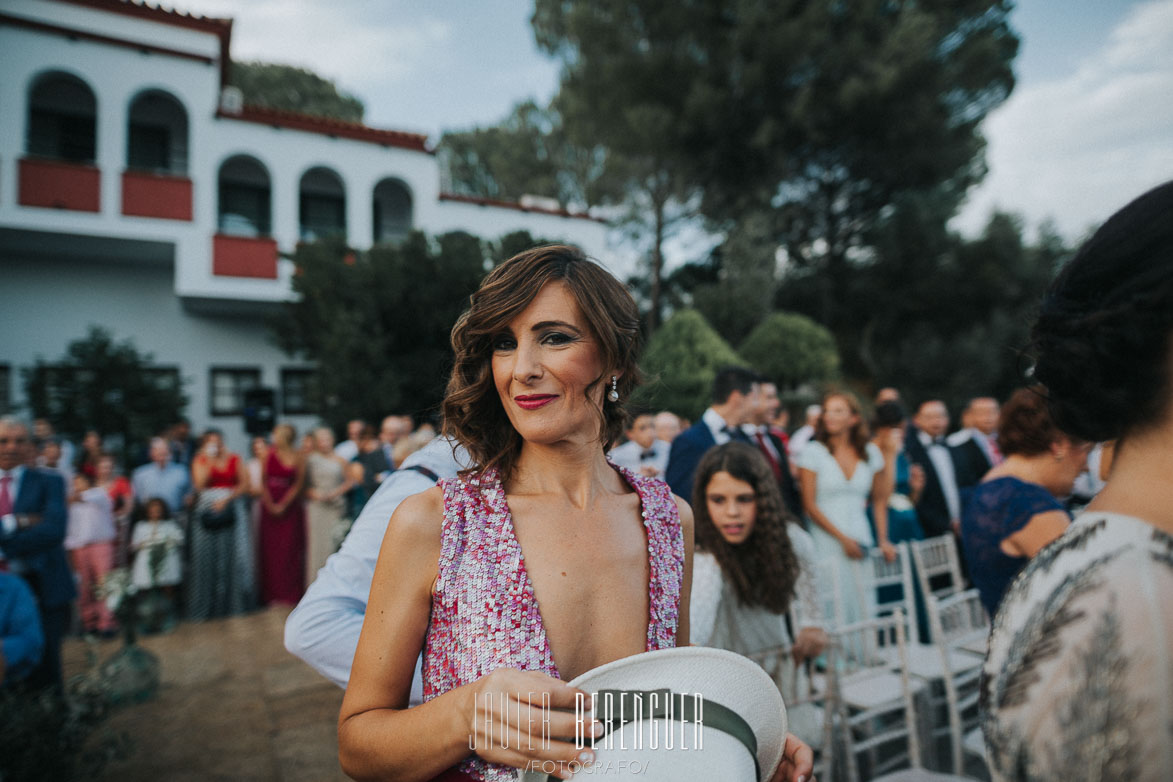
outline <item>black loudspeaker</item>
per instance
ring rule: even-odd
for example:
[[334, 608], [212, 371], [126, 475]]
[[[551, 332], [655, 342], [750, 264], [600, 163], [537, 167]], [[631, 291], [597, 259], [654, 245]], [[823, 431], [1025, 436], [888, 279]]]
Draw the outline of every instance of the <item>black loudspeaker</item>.
[[249, 435], [267, 435], [273, 428], [276, 418], [276, 395], [274, 389], [258, 387], [246, 390], [243, 394], [243, 412], [245, 429]]

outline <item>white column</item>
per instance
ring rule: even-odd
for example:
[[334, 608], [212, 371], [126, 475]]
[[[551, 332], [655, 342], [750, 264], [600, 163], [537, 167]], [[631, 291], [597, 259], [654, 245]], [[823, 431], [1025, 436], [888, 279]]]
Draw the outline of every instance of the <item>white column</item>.
[[298, 172], [292, 168], [284, 161], [277, 159], [263, 160], [271, 177], [272, 236], [277, 240], [280, 252], [292, 252], [299, 239], [299, 189]]
[[121, 178], [126, 166], [128, 123], [128, 95], [124, 89], [108, 83], [91, 81], [90, 86], [95, 92], [97, 104], [96, 129], [96, 164], [101, 171], [101, 213], [106, 220], [118, 220], [122, 210], [121, 197]]
[[344, 185], [346, 189], [346, 207], [347, 241], [350, 246], [365, 249], [371, 247], [373, 236], [373, 183], [369, 182], [367, 177], [352, 177], [344, 177]]

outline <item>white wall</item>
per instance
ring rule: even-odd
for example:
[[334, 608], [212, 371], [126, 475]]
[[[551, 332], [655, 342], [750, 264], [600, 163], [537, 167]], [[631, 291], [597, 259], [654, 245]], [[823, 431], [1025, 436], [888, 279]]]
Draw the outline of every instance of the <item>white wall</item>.
[[[0, 80], [0, 226], [81, 234], [166, 241], [176, 244], [175, 292], [180, 295], [277, 302], [288, 297], [291, 264], [281, 262], [277, 281], [213, 276], [210, 251], [217, 224], [217, 178], [221, 163], [241, 153], [256, 158], [270, 174], [272, 230], [281, 251], [292, 252], [298, 240], [298, 185], [304, 171], [319, 165], [340, 175], [346, 191], [348, 239], [353, 246], [368, 247], [372, 240], [372, 198], [375, 185], [384, 178], [399, 178], [412, 192], [413, 226], [433, 234], [460, 229], [491, 240], [515, 229], [572, 242], [607, 264], [606, 226], [592, 221], [439, 200], [440, 177], [436, 157], [422, 152], [215, 116], [219, 97], [219, 66], [6, 26], [0, 26], [0, 50], [3, 54], [4, 78]], [[95, 93], [97, 104], [97, 164], [101, 171], [101, 213], [94, 214], [18, 206], [18, 162], [25, 150], [28, 90], [39, 73], [56, 69], [80, 77]], [[134, 98], [145, 89], [158, 89], [173, 95], [188, 113], [188, 175], [193, 181], [193, 218], [191, 222], [121, 216], [121, 174], [125, 170], [129, 108]], [[214, 35], [44, 0], [0, 0], [4, 11], [80, 29], [218, 56], [218, 39]]]
[[[19, 296], [6, 296], [4, 306], [4, 328], [0, 330], [0, 361], [13, 366], [11, 395], [16, 405], [25, 402], [19, 368], [32, 365], [38, 357], [50, 362], [61, 358], [69, 342], [84, 337], [91, 324], [106, 327], [118, 343], [130, 338], [138, 351], [152, 354], [159, 365], [179, 365], [190, 402], [186, 410], [196, 432], [212, 425], [224, 431], [230, 447], [241, 451], [248, 444], [240, 416], [212, 417], [209, 408], [209, 366], [237, 365], [262, 368], [262, 386], [280, 388], [280, 368], [306, 366], [290, 358], [270, 342], [266, 324], [262, 317], [238, 318], [198, 316], [185, 311], [172, 289], [172, 270], [169, 264], [94, 264], [79, 260], [44, 260], [0, 259], [0, 276], [7, 290], [21, 291]], [[301, 431], [317, 420], [310, 416], [278, 417], [291, 422]]]
[[[197, 430], [213, 424], [224, 429], [233, 449], [246, 445], [240, 419], [211, 418], [208, 405], [209, 365], [261, 366], [263, 385], [279, 388], [279, 368], [298, 365], [269, 342], [259, 309], [250, 317], [194, 315], [183, 309], [181, 296], [247, 302], [278, 302], [290, 297], [291, 262], [280, 261], [277, 281], [213, 276], [212, 243], [217, 224], [217, 180], [220, 164], [235, 154], [251, 155], [268, 170], [272, 195], [272, 230], [281, 251], [293, 251], [298, 239], [298, 184], [305, 170], [321, 165], [341, 176], [346, 192], [348, 240], [356, 247], [370, 246], [373, 188], [384, 178], [397, 178], [411, 190], [414, 227], [434, 235], [459, 229], [490, 240], [516, 230], [576, 244], [613, 269], [605, 225], [594, 221], [439, 200], [440, 176], [435, 156], [418, 151], [217, 117], [220, 71], [219, 65], [0, 24], [0, 228], [168, 244], [174, 247], [174, 262], [136, 265], [104, 260], [86, 251], [86, 239], [62, 242], [64, 260], [0, 256], [0, 277], [5, 295], [0, 333], [0, 362], [12, 366], [11, 399], [21, 404], [19, 369], [40, 357], [53, 361], [92, 324], [105, 325], [119, 340], [131, 338], [139, 350], [154, 353], [158, 363], [180, 363], [191, 401], [187, 412]], [[29, 89], [36, 77], [45, 71], [62, 71], [80, 78], [94, 92], [97, 106], [96, 164], [101, 171], [101, 212], [94, 214], [18, 205], [18, 162], [25, 155]], [[121, 175], [126, 168], [129, 109], [136, 95], [149, 88], [175, 96], [187, 114], [188, 175], [193, 182], [193, 220], [188, 222], [121, 215]], [[0, 0], [0, 12], [53, 24], [219, 58], [219, 40], [216, 35], [49, 0]], [[313, 419], [293, 420], [300, 430]]]

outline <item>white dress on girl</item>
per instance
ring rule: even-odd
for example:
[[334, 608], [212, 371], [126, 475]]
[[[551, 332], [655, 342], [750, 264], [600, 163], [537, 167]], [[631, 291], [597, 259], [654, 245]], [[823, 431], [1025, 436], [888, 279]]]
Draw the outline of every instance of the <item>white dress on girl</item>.
[[[175, 521], [169, 519], [157, 521], [140, 521], [135, 525], [132, 536], [131, 547], [135, 554], [132, 573], [132, 583], [140, 589], [147, 589], [158, 586], [173, 586], [179, 584], [182, 579], [180, 548], [184, 541], [183, 531]], [[152, 572], [152, 551], [161, 551], [155, 557], [160, 557], [156, 571]]]

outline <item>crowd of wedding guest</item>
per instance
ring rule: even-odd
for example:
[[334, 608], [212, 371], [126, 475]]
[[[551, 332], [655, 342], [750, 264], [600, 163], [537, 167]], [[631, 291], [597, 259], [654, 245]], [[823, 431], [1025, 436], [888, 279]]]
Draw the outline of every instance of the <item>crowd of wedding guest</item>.
[[707, 501], [703, 489], [693, 486], [697, 468], [708, 451], [732, 441], [755, 448], [773, 474], [787, 515], [809, 530], [819, 564], [833, 563], [843, 583], [837, 591], [842, 622], [863, 618], [866, 608], [852, 603], [866, 551], [877, 548], [890, 560], [896, 556], [895, 544], [950, 534], [957, 542], [965, 577], [979, 590], [988, 612], [993, 615], [1008, 585], [1034, 554], [1061, 535], [1076, 512], [1102, 488], [1110, 465], [1112, 445], [1080, 442], [1060, 432], [1051, 420], [1043, 394], [1036, 388], [1019, 388], [1004, 403], [990, 396], [973, 396], [957, 411], [958, 427], [944, 400], [925, 397], [907, 408], [898, 388], [880, 388], [867, 407], [851, 391], [833, 390], [804, 410], [804, 422], [792, 431], [775, 383], [747, 368], [730, 367], [717, 374], [708, 409], [691, 425], [668, 411], [638, 411], [631, 416], [624, 441], [609, 452], [610, 460], [635, 472], [665, 479], [675, 493], [697, 506]]
[[[805, 409], [802, 424], [792, 430], [776, 384], [746, 368], [732, 367], [717, 374], [708, 409], [693, 423], [668, 410], [632, 414], [623, 440], [609, 451], [610, 460], [637, 473], [666, 480], [678, 496], [703, 503], [703, 491], [694, 492], [693, 479], [706, 451], [734, 440], [755, 449], [777, 484], [785, 515], [808, 531], [817, 561], [837, 560], [839, 575], [847, 579], [870, 547], [891, 555], [893, 544], [943, 534], [954, 535], [991, 614], [1010, 580], [1033, 554], [1064, 531], [1072, 503], [1086, 502], [1101, 485], [1111, 454], [1095, 449], [1091, 473], [1084, 470], [1090, 445], [1073, 441], [1054, 428], [1037, 393], [1022, 388], [1003, 405], [990, 396], [973, 397], [959, 412], [960, 426], [950, 434], [951, 415], [942, 399], [919, 399], [908, 414], [897, 389], [881, 388], [866, 410], [854, 393], [836, 390]], [[300, 434], [283, 422], [265, 436], [253, 436], [247, 454], [232, 453], [214, 428], [194, 438], [187, 421], [180, 421], [145, 444], [128, 470], [105, 448], [102, 432], [86, 431], [76, 446], [42, 418], [35, 421], [16, 460], [24, 469], [60, 478], [65, 506], [64, 547], [77, 598], [67, 620], [51, 615], [46, 646], [71, 632], [110, 637], [119, 629], [100, 588], [111, 569], [128, 567], [136, 590], [160, 595], [175, 619], [202, 620], [232, 615], [271, 604], [296, 605], [374, 491], [412, 454], [437, 435], [430, 423], [417, 426], [408, 415], [390, 415], [377, 422], [350, 420], [340, 443], [325, 425]], [[12, 513], [11, 495], [0, 493], [0, 516]], [[846, 601], [844, 619], [858, 618], [863, 608]], [[24, 425], [7, 418], [5, 428], [18, 433]]]
[[[110, 609], [105, 583], [115, 568], [126, 568], [136, 594], [154, 598], [139, 605], [164, 606], [165, 621], [138, 625], [140, 633], [167, 628], [180, 619], [197, 621], [242, 613], [269, 604], [296, 604], [367, 499], [408, 455], [436, 436], [430, 423], [416, 427], [409, 415], [384, 417], [377, 432], [367, 421], [350, 421], [346, 440], [336, 445], [333, 430], [321, 425], [300, 437], [291, 425], [280, 422], [268, 436], [253, 437], [247, 454], [233, 453], [215, 428], [194, 437], [185, 419], [130, 452], [129, 465], [105, 447], [102, 432], [86, 431], [77, 445], [57, 433], [49, 421], [39, 418], [30, 426], [11, 416], [0, 421], [0, 541], [0, 626], [4, 645], [0, 660], [0, 682], [61, 687], [60, 644], [71, 633], [109, 638], [120, 632], [119, 620]], [[121, 619], [142, 623], [142, 616]]]

